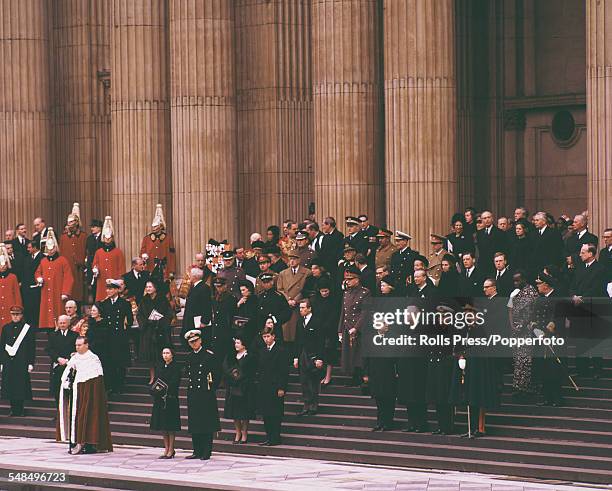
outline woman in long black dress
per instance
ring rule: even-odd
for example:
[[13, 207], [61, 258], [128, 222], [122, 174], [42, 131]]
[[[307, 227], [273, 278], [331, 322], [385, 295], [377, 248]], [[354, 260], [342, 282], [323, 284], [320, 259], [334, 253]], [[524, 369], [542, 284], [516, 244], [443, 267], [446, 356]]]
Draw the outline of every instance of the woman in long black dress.
[[161, 352], [162, 363], [158, 364], [155, 370], [155, 379], [160, 379], [168, 385], [168, 389], [165, 397], [154, 397], [150, 427], [151, 430], [163, 432], [165, 451], [163, 455], [158, 458], [163, 459], [169, 459], [173, 458], [175, 454], [174, 445], [176, 432], [181, 430], [179, 399], [178, 397], [181, 375], [181, 370], [174, 360], [174, 350], [170, 347], [165, 347]]
[[245, 344], [249, 346], [257, 334], [258, 328], [257, 324], [259, 312], [259, 302], [257, 297], [254, 292], [254, 285], [248, 280], [240, 283], [241, 298], [237, 301], [237, 309], [233, 324], [233, 333], [234, 337], [240, 337], [244, 340]]
[[223, 363], [223, 368], [226, 384], [226, 389], [224, 415], [225, 419], [233, 419], [235, 428], [235, 435], [234, 444], [245, 444], [248, 440], [248, 427], [250, 419], [255, 418], [256, 398], [255, 386], [256, 362], [254, 355], [248, 353], [245, 341], [238, 336], [234, 341], [235, 354], [229, 354]]
[[318, 316], [326, 322], [325, 329], [324, 358], [327, 364], [325, 376], [321, 382], [322, 387], [330, 383], [332, 375], [332, 367], [339, 364], [339, 349], [340, 345], [337, 331], [340, 313], [340, 297], [334, 292], [332, 280], [328, 277], [319, 279], [317, 294], [311, 299], [313, 312], [316, 312]]
[[[109, 361], [110, 343], [110, 330], [107, 321], [102, 317], [99, 303], [94, 303], [91, 307], [89, 313], [87, 335], [91, 351], [99, 357], [104, 374], [110, 373]], [[108, 389], [111, 384], [105, 384]]]
[[513, 270], [518, 270], [529, 271], [531, 265], [530, 261], [533, 256], [533, 239], [529, 231], [530, 230], [527, 222], [519, 221], [514, 225], [514, 234], [511, 238], [510, 245], [509, 261]]
[[220, 361], [225, 359], [226, 355], [232, 351], [233, 321], [237, 311], [237, 307], [236, 298], [229, 292], [227, 282], [225, 278], [218, 277], [213, 281], [214, 289], [213, 297], [211, 302], [212, 310], [212, 348]]
[[137, 318], [140, 331], [139, 360], [149, 365], [150, 374], [149, 385], [153, 383], [155, 368], [160, 361], [160, 354], [163, 347], [171, 346], [171, 329], [170, 325], [173, 314], [172, 309], [166, 297], [158, 293], [156, 284], [152, 281], [147, 281], [145, 287], [145, 294], [138, 308]]

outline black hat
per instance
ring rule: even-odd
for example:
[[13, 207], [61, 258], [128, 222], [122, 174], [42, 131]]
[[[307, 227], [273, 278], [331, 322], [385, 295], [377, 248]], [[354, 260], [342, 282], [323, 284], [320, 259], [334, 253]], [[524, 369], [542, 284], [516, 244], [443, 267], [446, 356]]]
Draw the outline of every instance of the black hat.
[[266, 253], [271, 254], [277, 255], [281, 255], [281, 251], [279, 247], [276, 245], [274, 245], [267, 248]]
[[536, 283], [545, 283], [554, 288], [556, 281], [554, 277], [543, 272], [542, 272], [540, 273], [539, 273], [536, 279]]
[[222, 286], [227, 284], [227, 280], [225, 278], [217, 276], [213, 281], [213, 285], [216, 286]]
[[317, 283], [317, 286], [318, 290], [325, 289], [332, 289], [332, 284], [331, 280], [327, 277], [321, 277]]
[[103, 222], [99, 219], [92, 219], [90, 223], [90, 227], [100, 227], [100, 229], [103, 225]]
[[262, 273], [258, 276], [261, 281], [263, 282], [267, 281], [271, 281], [274, 279], [274, 275], [266, 272], [267, 273]]
[[422, 261], [424, 265], [426, 268], [429, 267], [429, 261], [425, 256], [421, 255], [418, 255], [415, 257], [415, 261], [418, 260]]
[[263, 249], [265, 248], [265, 244], [264, 242], [260, 240], [256, 240], [251, 244], [251, 248], [254, 249], [256, 248]]
[[391, 275], [387, 275], [380, 280], [382, 282], [380, 283], [385, 283], [389, 285], [390, 287], [395, 288], [396, 288], [396, 283], [392, 277]]
[[224, 251], [222, 254], [222, 258], [225, 260], [229, 259], [233, 259], [235, 256], [233, 251]]

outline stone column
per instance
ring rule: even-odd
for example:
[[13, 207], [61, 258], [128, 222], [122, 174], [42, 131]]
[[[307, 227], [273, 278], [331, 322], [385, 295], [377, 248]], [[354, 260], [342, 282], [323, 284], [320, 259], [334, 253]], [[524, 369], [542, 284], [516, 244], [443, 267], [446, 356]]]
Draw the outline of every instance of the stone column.
[[31, 232], [32, 219], [39, 215], [51, 219], [53, 212], [52, 176], [50, 153], [50, 105], [49, 62], [50, 2], [43, 0], [0, 0], [0, 65], [2, 69], [0, 80], [0, 223], [4, 229], [14, 227], [17, 222], [25, 222]]
[[612, 5], [608, 2], [600, 0], [587, 0], [587, 113], [588, 158], [587, 167], [588, 195], [588, 208], [590, 216], [590, 230], [599, 237], [605, 228], [612, 226], [612, 78]]
[[81, 203], [81, 216], [83, 225], [87, 226], [91, 218], [102, 218], [111, 211], [101, 203], [110, 204], [110, 170], [108, 108], [105, 99], [105, 89], [98, 76], [99, 71], [110, 68], [110, 20], [107, 0], [76, 1], [72, 0], [56, 0], [53, 4], [53, 111], [52, 126], [55, 179], [54, 183], [56, 211], [55, 223], [60, 230], [75, 201]]
[[111, 44], [112, 57], [111, 78], [112, 172], [112, 203], [111, 207], [117, 242], [127, 258], [139, 252], [141, 240], [150, 230], [156, 203], [161, 203], [171, 231], [172, 227], [168, 217], [172, 217], [171, 198], [172, 185], [171, 166], [168, 64], [167, 0], [113, 0]]
[[310, 0], [236, 0], [236, 15], [237, 51], [238, 140], [240, 187], [240, 211], [241, 237], [244, 242], [253, 231], [264, 233], [268, 225], [281, 223], [285, 219], [301, 220], [307, 216], [308, 204], [313, 199], [312, 178], [312, 118], [310, 28]]
[[341, 225], [346, 215], [368, 214], [372, 223], [384, 224], [384, 206], [382, 178], [384, 152], [382, 142], [382, 122], [380, 61], [382, 55], [380, 43], [380, 10], [376, 0], [312, 0], [313, 32], [313, 88], [315, 200], [317, 217], [320, 221], [326, 216], [334, 216]]
[[234, 245], [238, 237], [238, 180], [236, 150], [235, 77], [234, 70], [234, 0], [170, 0], [170, 26], [171, 106], [173, 190], [173, 214], [175, 243], [180, 244], [179, 271], [191, 262], [195, 253], [203, 250], [208, 238], [227, 239]]
[[447, 233], [450, 219], [457, 206], [456, 126], [457, 122], [454, 42], [455, 22], [453, 0], [384, 0], [384, 72], [385, 80], [386, 172], [387, 220], [390, 227], [403, 230], [415, 237], [412, 244], [424, 253], [429, 251], [429, 232]]

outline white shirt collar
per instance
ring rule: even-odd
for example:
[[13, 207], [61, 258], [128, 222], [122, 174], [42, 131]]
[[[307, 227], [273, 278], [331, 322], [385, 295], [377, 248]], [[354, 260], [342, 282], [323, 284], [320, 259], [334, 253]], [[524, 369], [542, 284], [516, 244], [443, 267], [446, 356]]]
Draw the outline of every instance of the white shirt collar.
[[267, 346], [268, 351], [271, 351], [274, 346], [275, 346], [276, 342], [274, 341], [268, 348]]
[[194, 283], [193, 287], [197, 286], [197, 285], [203, 281], [204, 280], [198, 280], [198, 281]]
[[246, 350], [242, 352], [236, 354], [236, 359], [239, 360], [243, 358], [243, 357], [247, 355], [247, 351]]
[[312, 313], [309, 314], [304, 317], [304, 324], [307, 324], [310, 320], [312, 316]]
[[587, 232], [587, 231], [586, 227], [585, 229], [578, 233], [577, 235], [579, 239], [581, 239], [583, 235]]

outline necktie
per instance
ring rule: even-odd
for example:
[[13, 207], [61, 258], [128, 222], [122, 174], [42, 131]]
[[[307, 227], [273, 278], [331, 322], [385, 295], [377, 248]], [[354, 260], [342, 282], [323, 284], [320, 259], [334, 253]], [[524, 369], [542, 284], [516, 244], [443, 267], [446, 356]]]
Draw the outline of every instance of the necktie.
[[294, 275], [297, 273], [297, 269], [293, 268], [292, 270]]
[[501, 276], [501, 272], [499, 271], [498, 270], [496, 279], [499, 279]]
[[469, 269], [467, 272], [467, 278], [470, 278], [471, 274], [471, 272]]

